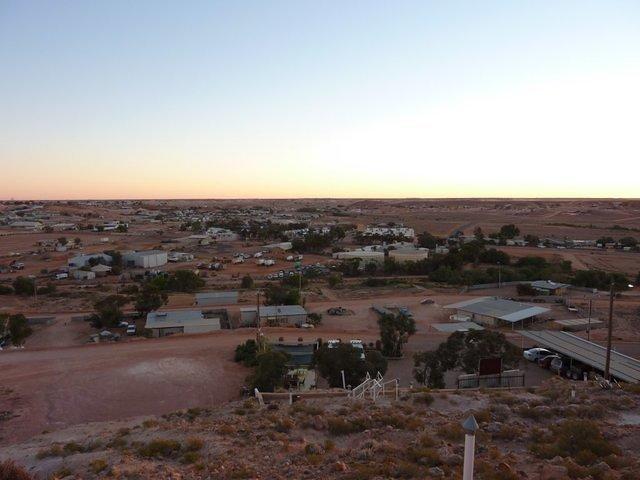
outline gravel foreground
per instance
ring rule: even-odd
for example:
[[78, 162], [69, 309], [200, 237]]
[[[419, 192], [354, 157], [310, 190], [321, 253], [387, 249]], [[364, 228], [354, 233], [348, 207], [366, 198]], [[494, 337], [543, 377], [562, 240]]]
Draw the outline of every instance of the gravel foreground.
[[25, 442], [0, 449], [0, 479], [21, 478], [9, 468], [12, 460], [34, 479], [85, 479], [102, 478], [125, 479], [389, 479], [462, 478], [463, 432], [461, 423], [470, 413], [474, 414], [480, 426], [476, 442], [476, 480], [637, 479], [640, 464], [640, 389], [604, 391], [592, 384], [575, 383], [576, 395], [572, 399], [570, 383], [554, 378], [537, 390], [444, 392], [417, 390], [395, 402], [383, 398], [375, 404], [370, 401], [342, 399], [303, 400], [294, 404], [274, 403], [262, 407], [253, 399], [228, 403], [215, 409], [199, 408], [179, 411], [159, 417], [146, 417], [128, 421], [92, 423], [39, 435]]

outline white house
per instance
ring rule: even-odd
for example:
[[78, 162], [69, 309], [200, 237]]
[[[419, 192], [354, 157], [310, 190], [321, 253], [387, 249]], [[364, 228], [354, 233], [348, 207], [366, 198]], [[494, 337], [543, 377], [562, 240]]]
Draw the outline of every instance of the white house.
[[68, 268], [81, 268], [90, 265], [90, 262], [92, 259], [99, 263], [103, 263], [110, 264], [113, 260], [111, 256], [103, 253], [98, 253], [94, 254], [83, 254], [73, 257], [68, 260]]

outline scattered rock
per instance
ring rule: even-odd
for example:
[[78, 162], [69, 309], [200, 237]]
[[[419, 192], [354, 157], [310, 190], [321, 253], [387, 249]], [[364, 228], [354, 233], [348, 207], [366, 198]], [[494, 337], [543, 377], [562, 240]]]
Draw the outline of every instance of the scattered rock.
[[541, 472], [540, 480], [565, 480], [568, 474], [568, 468], [562, 465], [555, 465], [550, 463], [544, 465]]
[[431, 476], [436, 477], [444, 477], [445, 473], [440, 467], [432, 467], [428, 469], [428, 472]]

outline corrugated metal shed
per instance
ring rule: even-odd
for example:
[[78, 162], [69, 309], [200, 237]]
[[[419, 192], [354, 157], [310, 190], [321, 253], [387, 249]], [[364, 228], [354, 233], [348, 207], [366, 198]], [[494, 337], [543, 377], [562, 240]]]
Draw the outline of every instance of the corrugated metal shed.
[[547, 308], [534, 306], [509, 300], [495, 298], [493, 297], [482, 297], [448, 305], [444, 307], [470, 313], [494, 318], [513, 323], [539, 315], [551, 311]]
[[210, 292], [196, 293], [195, 297], [196, 299], [196, 304], [201, 305], [211, 305], [234, 304], [238, 303], [238, 291], [220, 291], [218, 292]]
[[[519, 331], [524, 336], [534, 341], [539, 345], [583, 363], [604, 372], [606, 360], [606, 348], [567, 332], [544, 330], [542, 331]], [[612, 350], [611, 355], [610, 373], [613, 377], [627, 382], [640, 383], [640, 361]]]
[[479, 330], [483, 330], [485, 328], [473, 322], [456, 322], [454, 323], [440, 323], [432, 324], [433, 328], [441, 332], [447, 332], [447, 333], [459, 331]]

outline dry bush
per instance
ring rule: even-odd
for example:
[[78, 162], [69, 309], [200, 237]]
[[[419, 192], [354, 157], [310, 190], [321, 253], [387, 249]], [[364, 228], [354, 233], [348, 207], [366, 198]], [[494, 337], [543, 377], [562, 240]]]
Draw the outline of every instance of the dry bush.
[[413, 403], [416, 404], [423, 404], [428, 406], [432, 404], [436, 398], [430, 393], [424, 392], [426, 393], [421, 393], [415, 394], [411, 397], [413, 397]]
[[308, 403], [302, 402], [296, 402], [290, 408], [291, 413], [299, 413], [313, 416], [318, 415], [324, 415], [324, 410], [322, 407]]
[[186, 441], [184, 447], [186, 451], [190, 451], [193, 452], [201, 450], [204, 446], [204, 442], [205, 443], [203, 439], [199, 437], [189, 437]]
[[10, 460], [6, 460], [0, 463], [0, 480], [33, 480], [33, 477], [23, 468], [18, 465], [14, 462]]
[[346, 419], [343, 417], [337, 416], [335, 417], [331, 417], [327, 419], [328, 427], [330, 433], [335, 436], [342, 435], [346, 435], [363, 431], [367, 429], [368, 427], [366, 423], [363, 419]]
[[170, 439], [155, 439], [141, 446], [138, 450], [138, 455], [148, 458], [174, 458], [181, 452], [181, 445], [178, 441]]
[[464, 440], [465, 433], [464, 429], [460, 423], [456, 421], [441, 425], [437, 430], [437, 435], [442, 438], [449, 441], [454, 442], [460, 442]]
[[293, 429], [295, 425], [294, 421], [292, 419], [288, 418], [285, 417], [280, 419], [275, 422], [274, 427], [277, 432], [283, 433], [287, 433]]
[[103, 459], [96, 459], [92, 461], [91, 461], [89, 465], [89, 468], [92, 473], [97, 474], [107, 469], [108, 465], [106, 461]]
[[536, 455], [543, 458], [553, 458], [557, 456], [573, 458], [579, 465], [589, 465], [612, 454], [618, 454], [617, 447], [604, 438], [597, 424], [589, 420], [570, 419], [551, 427], [552, 437], [551, 442], [535, 443], [531, 446], [531, 451]]
[[515, 426], [507, 424], [503, 424], [499, 431], [493, 434], [493, 438], [501, 440], [511, 441], [519, 438], [521, 433], [521, 429]]

